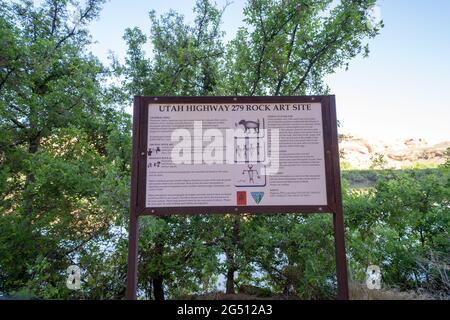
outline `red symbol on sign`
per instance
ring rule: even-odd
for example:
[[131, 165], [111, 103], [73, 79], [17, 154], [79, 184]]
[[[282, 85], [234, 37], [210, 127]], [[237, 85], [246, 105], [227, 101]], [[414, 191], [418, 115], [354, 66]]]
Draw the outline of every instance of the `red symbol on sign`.
[[247, 204], [247, 200], [246, 191], [238, 191], [237, 194], [237, 205], [244, 206], [248, 205]]

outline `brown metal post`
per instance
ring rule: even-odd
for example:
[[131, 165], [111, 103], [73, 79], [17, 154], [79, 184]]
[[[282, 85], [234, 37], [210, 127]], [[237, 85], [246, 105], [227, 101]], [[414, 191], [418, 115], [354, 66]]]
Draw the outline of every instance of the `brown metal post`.
[[127, 283], [126, 298], [130, 300], [135, 300], [136, 298], [138, 254], [138, 220], [139, 216], [138, 213], [138, 191], [139, 157], [140, 157], [139, 150], [140, 137], [139, 133], [140, 127], [141, 97], [136, 96], [134, 100], [133, 121], [133, 138], [132, 161], [131, 183], [130, 206], [129, 235], [128, 250], [128, 258]]
[[333, 219], [335, 243], [336, 266], [337, 284], [337, 299], [342, 300], [349, 300], [347, 266], [345, 244], [345, 234], [343, 209], [341, 189], [340, 164], [339, 159], [339, 153], [336, 108], [334, 96], [329, 96], [331, 139], [332, 156], [333, 175], [332, 177], [334, 185], [334, 190], [335, 206], [333, 210]]
[[342, 210], [339, 210], [339, 212], [333, 213], [334, 232], [335, 240], [336, 269], [337, 281], [337, 299], [342, 300], [348, 300], [349, 298], [348, 286], [347, 267], [345, 248], [344, 229], [343, 217]]
[[127, 285], [126, 298], [129, 300], [136, 300], [137, 273], [137, 266], [138, 244], [138, 217], [133, 211], [130, 216], [129, 229], [128, 259], [127, 281]]

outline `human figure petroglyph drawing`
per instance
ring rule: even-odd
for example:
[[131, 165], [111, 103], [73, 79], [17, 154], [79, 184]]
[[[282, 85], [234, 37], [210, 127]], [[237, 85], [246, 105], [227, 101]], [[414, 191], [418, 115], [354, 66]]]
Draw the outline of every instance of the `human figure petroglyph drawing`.
[[247, 145], [243, 144], [245, 145], [237, 145], [236, 150], [237, 161], [247, 161], [248, 148]]
[[248, 169], [243, 170], [242, 174], [245, 174], [247, 172], [249, 178], [249, 182], [252, 183], [254, 183], [254, 176], [256, 172], [256, 174], [258, 179], [260, 179], [260, 177], [258, 173], [258, 170], [254, 169], [253, 170], [253, 165], [248, 165]]

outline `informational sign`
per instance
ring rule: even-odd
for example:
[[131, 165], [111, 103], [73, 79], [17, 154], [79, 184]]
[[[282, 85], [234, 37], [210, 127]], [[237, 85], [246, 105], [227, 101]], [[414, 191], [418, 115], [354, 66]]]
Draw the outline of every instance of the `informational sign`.
[[142, 214], [164, 215], [175, 214], [242, 213], [329, 212], [336, 206], [335, 189], [338, 175], [338, 162], [337, 137], [333, 136], [336, 125], [333, 95], [312, 97], [140, 97], [135, 117], [136, 129], [139, 142], [135, 141], [136, 165], [139, 169], [135, 170], [136, 204]]
[[293, 205], [327, 205], [326, 191], [325, 160], [321, 103], [232, 103], [228, 104], [216, 103], [152, 103], [147, 106], [148, 110], [147, 158], [146, 181], [146, 207], [154, 208], [175, 207], [246, 206]]
[[333, 213], [336, 253], [336, 264], [338, 299], [348, 299], [348, 290], [340, 177], [335, 96], [268, 97], [135, 97], [133, 121], [133, 141], [128, 266], [127, 295], [129, 299], [136, 299], [138, 226], [138, 218], [143, 215], [163, 216], [177, 214], [231, 214]]

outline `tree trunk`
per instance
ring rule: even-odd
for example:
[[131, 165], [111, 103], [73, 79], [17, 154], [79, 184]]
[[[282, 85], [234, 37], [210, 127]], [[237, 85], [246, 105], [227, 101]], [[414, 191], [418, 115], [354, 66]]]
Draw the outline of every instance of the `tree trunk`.
[[226, 281], [226, 294], [235, 294], [234, 287], [234, 276], [235, 272], [234, 268], [228, 268], [227, 272]]
[[[154, 299], [160, 301], [164, 300], [165, 299], [164, 294], [163, 275], [159, 272], [153, 277], [152, 283], [153, 281], [153, 287]], [[157, 259], [161, 259], [163, 254], [164, 243], [158, 239], [155, 245], [154, 254]]]
[[[26, 176], [24, 194], [24, 199], [25, 215], [28, 222], [31, 227], [31, 223], [33, 211], [33, 193], [31, 189], [30, 191], [31, 186], [35, 183], [35, 177], [31, 168]], [[37, 133], [36, 137], [30, 138], [28, 149], [28, 153], [32, 155], [36, 153], [39, 149], [41, 140], [41, 135]]]
[[226, 294], [235, 294], [234, 285], [234, 279], [235, 273], [238, 269], [235, 259], [235, 251], [240, 242], [239, 236], [240, 228], [240, 216], [235, 216], [232, 230], [231, 239], [232, 247], [225, 250], [228, 269], [227, 268], [226, 283]]
[[160, 301], [165, 300], [164, 293], [163, 282], [163, 278], [161, 277], [155, 277], [157, 278], [153, 278], [153, 287], [154, 299], [158, 301]]

